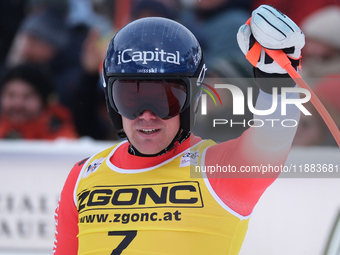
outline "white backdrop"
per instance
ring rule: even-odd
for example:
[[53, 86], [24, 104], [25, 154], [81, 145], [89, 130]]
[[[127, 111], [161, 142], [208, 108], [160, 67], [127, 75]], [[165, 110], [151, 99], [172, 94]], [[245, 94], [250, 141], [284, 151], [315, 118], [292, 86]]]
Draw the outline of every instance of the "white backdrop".
[[97, 143], [86, 140], [75, 142], [62, 141], [54, 142], [0, 142], [0, 253], [15, 251], [19, 254], [30, 254], [27, 252], [46, 254], [51, 254], [53, 244], [54, 230], [54, 210], [57, 204], [60, 192], [68, 173], [76, 162], [104, 148], [110, 147], [113, 144]]
[[[113, 143], [100, 143], [87, 140], [81, 140], [76, 142], [65, 141], [49, 142], [26, 142], [20, 141], [10, 142], [0, 141], [0, 254], [36, 254], [51, 254], [53, 244], [54, 226], [54, 211], [61, 189], [69, 171], [76, 162], [102, 149], [113, 145]], [[241, 251], [242, 255], [256, 254], [275, 255], [299, 255], [303, 254], [314, 255], [323, 254], [335, 220], [340, 210], [340, 178], [279, 178], [268, 189], [258, 203], [251, 218], [247, 235]], [[289, 157], [287, 164], [299, 165], [309, 163], [331, 163], [340, 167], [340, 148], [316, 148], [300, 149], [294, 148]]]

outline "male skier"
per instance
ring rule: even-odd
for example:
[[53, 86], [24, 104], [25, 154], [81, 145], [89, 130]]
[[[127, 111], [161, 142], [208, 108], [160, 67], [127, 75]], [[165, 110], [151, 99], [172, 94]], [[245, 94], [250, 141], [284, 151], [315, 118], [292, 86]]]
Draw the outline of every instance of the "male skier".
[[[110, 42], [104, 64], [104, 83], [108, 113], [115, 129], [120, 131], [127, 139], [76, 164], [66, 180], [56, 212], [56, 230], [53, 254], [83, 255], [136, 254], [238, 254], [245, 236], [250, 216], [258, 200], [277, 175], [269, 175], [264, 178], [247, 178], [243, 175], [229, 178], [232, 173], [199, 173], [201, 178], [192, 178], [193, 166], [232, 166], [239, 170], [244, 166], [270, 164], [274, 166], [283, 165], [289, 153], [296, 128], [274, 128], [270, 125], [249, 128], [239, 138], [218, 144], [210, 140], [203, 140], [190, 132], [197, 111], [205, 69], [203, 57], [199, 43], [190, 31], [177, 22], [162, 18], [143, 18], [130, 23], [119, 31]], [[274, 49], [284, 49], [294, 66], [298, 66], [302, 48], [304, 44], [304, 35], [294, 22], [271, 6], [262, 5], [252, 13], [251, 23], [241, 26], [237, 38], [241, 49], [245, 55], [257, 40], [263, 47]], [[260, 90], [255, 109], [270, 109], [272, 102], [272, 87], [295, 87], [294, 83], [283, 70], [262, 51], [254, 71]], [[299, 121], [299, 109], [292, 106], [287, 109], [287, 118]], [[281, 120], [279, 107], [269, 118]], [[278, 83], [269, 82], [263, 78], [274, 78]], [[257, 120], [269, 116], [256, 116]], [[295, 99], [299, 95], [290, 95]]]

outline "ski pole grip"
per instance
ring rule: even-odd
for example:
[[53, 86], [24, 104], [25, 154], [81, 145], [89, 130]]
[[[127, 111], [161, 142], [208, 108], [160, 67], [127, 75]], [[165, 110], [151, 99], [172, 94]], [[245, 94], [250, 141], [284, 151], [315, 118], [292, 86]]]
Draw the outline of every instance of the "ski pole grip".
[[277, 50], [274, 50], [263, 48], [266, 53], [267, 54], [278, 64], [279, 64], [281, 68], [286, 69], [287, 69], [287, 66], [291, 65], [291, 62], [287, 56], [281, 49]]

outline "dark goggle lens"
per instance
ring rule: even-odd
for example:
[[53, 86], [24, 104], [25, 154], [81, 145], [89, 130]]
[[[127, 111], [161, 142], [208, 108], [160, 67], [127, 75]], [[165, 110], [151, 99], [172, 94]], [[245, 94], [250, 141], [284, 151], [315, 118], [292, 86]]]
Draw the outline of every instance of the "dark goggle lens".
[[141, 115], [144, 111], [149, 110], [151, 111], [159, 117], [163, 119], [169, 119], [181, 113], [187, 100], [187, 84], [184, 80], [178, 79], [145, 80], [127, 80], [121, 79], [113, 81], [112, 90], [112, 97], [114, 105], [119, 114], [129, 119], [134, 119]]

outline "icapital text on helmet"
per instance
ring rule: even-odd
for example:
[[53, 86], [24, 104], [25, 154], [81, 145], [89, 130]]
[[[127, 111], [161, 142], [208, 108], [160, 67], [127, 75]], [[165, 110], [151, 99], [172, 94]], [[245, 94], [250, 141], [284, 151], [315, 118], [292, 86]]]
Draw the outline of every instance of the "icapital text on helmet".
[[176, 53], [172, 53], [166, 52], [162, 49], [155, 48], [155, 51], [133, 51], [133, 49], [127, 49], [118, 52], [118, 65], [125, 63], [132, 62], [130, 61], [137, 62], [142, 62], [142, 64], [148, 64], [148, 62], [153, 61], [158, 61], [170, 63], [178, 65], [180, 65], [180, 52], [176, 50]]

